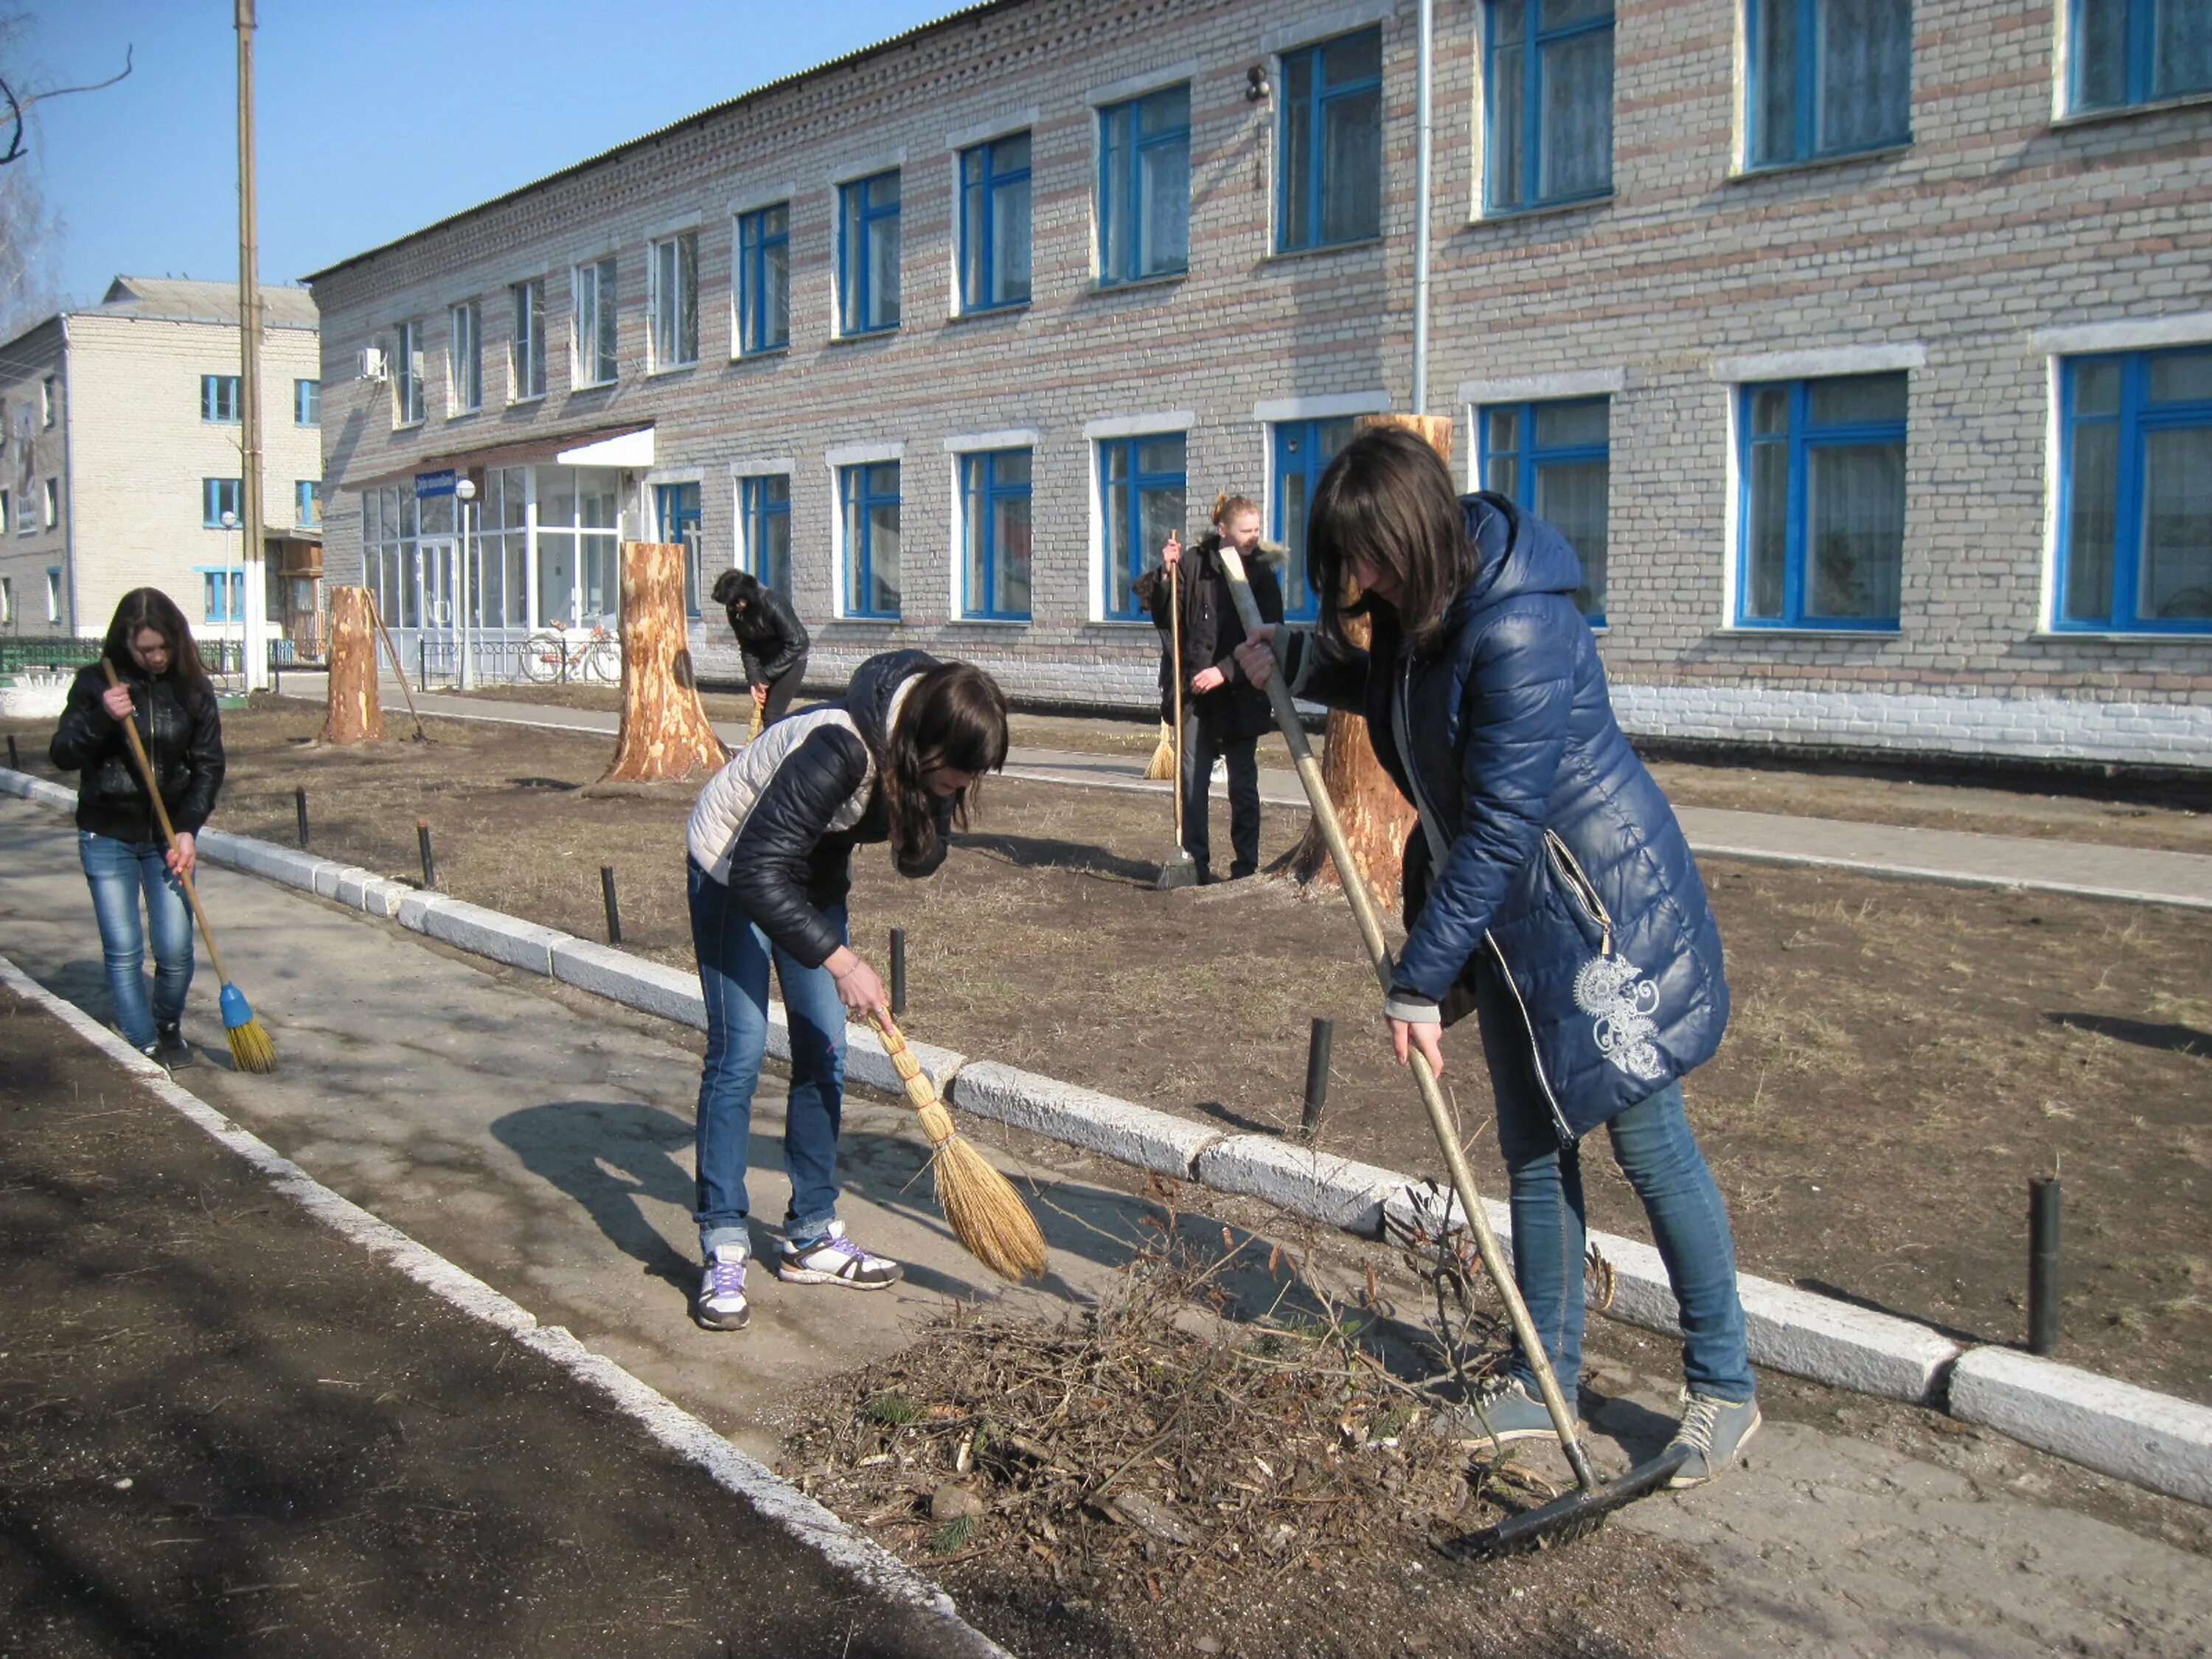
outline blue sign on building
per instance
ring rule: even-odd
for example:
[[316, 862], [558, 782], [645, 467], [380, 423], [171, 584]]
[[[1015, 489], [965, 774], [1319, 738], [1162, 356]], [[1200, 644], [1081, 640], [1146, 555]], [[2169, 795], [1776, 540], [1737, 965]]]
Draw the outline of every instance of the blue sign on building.
[[416, 473], [414, 477], [414, 492], [417, 500], [439, 496], [449, 496], [455, 494], [457, 475], [453, 469], [447, 469], [434, 471]]

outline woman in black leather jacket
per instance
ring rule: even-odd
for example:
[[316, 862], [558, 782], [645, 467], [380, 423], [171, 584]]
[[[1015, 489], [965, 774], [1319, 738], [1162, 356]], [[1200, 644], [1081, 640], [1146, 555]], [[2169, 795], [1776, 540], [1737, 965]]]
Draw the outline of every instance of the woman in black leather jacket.
[[[90, 886], [118, 1025], [132, 1045], [172, 1068], [193, 1062], [179, 1026], [194, 964], [191, 918], [179, 880], [196, 867], [196, 835], [212, 811], [226, 770], [216, 696], [182, 612], [165, 593], [148, 586], [128, 592], [117, 606], [99, 660], [78, 671], [49, 751], [55, 767], [81, 774], [76, 815], [81, 860]], [[125, 719], [136, 721], [177, 838], [168, 849], [122, 726]], [[150, 1004], [143, 973], [145, 941], [150, 937], [156, 963]], [[111, 687], [101, 662], [112, 665], [123, 684]], [[146, 926], [142, 932], [139, 906], [143, 893]]]
[[718, 578], [712, 592], [713, 599], [722, 605], [738, 641], [749, 687], [765, 725], [772, 725], [785, 714], [805, 676], [811, 636], [786, 600], [750, 573], [732, 568]]
[[791, 1053], [784, 1149], [792, 1191], [775, 1270], [783, 1280], [875, 1290], [898, 1279], [902, 1267], [853, 1243], [836, 1216], [836, 1151], [845, 1065], [847, 1010], [867, 1013], [887, 1006], [881, 980], [848, 945], [846, 904], [854, 848], [888, 841], [901, 874], [925, 878], [943, 864], [950, 830], [968, 822], [981, 775], [1002, 767], [1008, 743], [1005, 695], [983, 671], [909, 650], [877, 655], [860, 665], [845, 696], [769, 726], [702, 789], [687, 829], [689, 904], [708, 1032], [696, 1119], [697, 1222], [706, 1269], [692, 1314], [704, 1329], [739, 1330], [750, 1318], [744, 1283], [750, 1249], [745, 1180], [751, 1104], [768, 1036], [770, 967], [781, 983]]

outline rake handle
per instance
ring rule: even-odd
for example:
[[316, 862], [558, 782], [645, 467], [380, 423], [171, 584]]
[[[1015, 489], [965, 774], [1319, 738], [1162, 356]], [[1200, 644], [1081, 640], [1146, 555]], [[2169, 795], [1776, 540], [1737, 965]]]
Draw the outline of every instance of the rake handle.
[[1172, 744], [1176, 773], [1173, 787], [1176, 841], [1179, 849], [1183, 842], [1185, 806], [1183, 798], [1183, 673], [1181, 650], [1179, 573], [1180, 560], [1167, 568], [1170, 591], [1171, 678], [1174, 717]]
[[399, 653], [390, 635], [372, 589], [369, 594], [369, 606], [376, 630], [391, 658], [418, 738], [426, 737], [418, 712], [413, 702], [411, 692]]
[[[1599, 1483], [1574, 1431], [1573, 1420], [1548, 1358], [1489, 1221], [1436, 1075], [1417, 1048], [1408, 1056], [1419, 1091], [1462, 1211], [1474, 1235], [1481, 1261], [1504, 1302], [1511, 1328], [1536, 1376], [1544, 1402], [1579, 1486], [1593, 1492]], [[1359, 928], [1371, 964], [1386, 994], [1390, 987], [1391, 960], [1379, 918], [1358, 871], [1281, 672], [1267, 677], [1269, 699]], [[1220, 552], [1235, 606], [1249, 636], [1263, 626], [1238, 552], [1225, 542]]]
[[[137, 767], [148, 793], [167, 848], [175, 852], [178, 841], [137, 726], [135, 705], [131, 715], [121, 721]], [[210, 926], [190, 874], [181, 870], [176, 872], [204, 939], [219, 981], [228, 983], [229, 977], [224, 969]], [[121, 689], [121, 683], [112, 661], [103, 654], [100, 661], [111, 688]]]

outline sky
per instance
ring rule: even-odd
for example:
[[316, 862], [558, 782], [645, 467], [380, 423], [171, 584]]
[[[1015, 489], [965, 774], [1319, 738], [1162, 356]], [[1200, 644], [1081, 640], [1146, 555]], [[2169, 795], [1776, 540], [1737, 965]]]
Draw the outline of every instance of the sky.
[[[758, 86], [960, 9], [958, 0], [258, 0], [255, 54], [261, 278], [289, 282]], [[28, 9], [29, 39], [9, 75], [43, 87], [97, 82], [119, 70], [130, 46], [133, 72], [116, 87], [44, 104], [33, 135], [46, 201], [63, 222], [57, 276], [69, 301], [95, 302], [117, 273], [237, 279], [236, 35], [232, 0], [0, 0], [0, 10]]]

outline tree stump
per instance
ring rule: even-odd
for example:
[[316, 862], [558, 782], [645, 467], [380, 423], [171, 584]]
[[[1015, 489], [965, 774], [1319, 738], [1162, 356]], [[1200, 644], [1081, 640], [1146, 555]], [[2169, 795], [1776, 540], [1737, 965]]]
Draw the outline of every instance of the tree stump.
[[[1364, 717], [1334, 709], [1328, 715], [1322, 770], [1359, 876], [1378, 908], [1394, 915], [1401, 908], [1403, 846], [1417, 816], [1376, 759]], [[1317, 823], [1310, 823], [1304, 836], [1281, 866], [1301, 885], [1328, 885], [1340, 879]], [[1431, 444], [1449, 465], [1453, 450], [1453, 423], [1448, 416], [1376, 415], [1361, 417], [1358, 429], [1395, 426], [1413, 431]], [[1368, 643], [1369, 628], [1365, 618], [1348, 618], [1345, 628], [1349, 642], [1364, 647]]]
[[319, 741], [326, 744], [346, 745], [383, 740], [386, 733], [378, 691], [378, 650], [371, 593], [362, 586], [336, 586], [329, 594], [330, 633], [327, 717]]
[[615, 757], [600, 783], [678, 781], [720, 768], [729, 753], [714, 733], [696, 690], [689, 648], [684, 595], [684, 549], [680, 544], [624, 543], [621, 565], [622, 714]]

